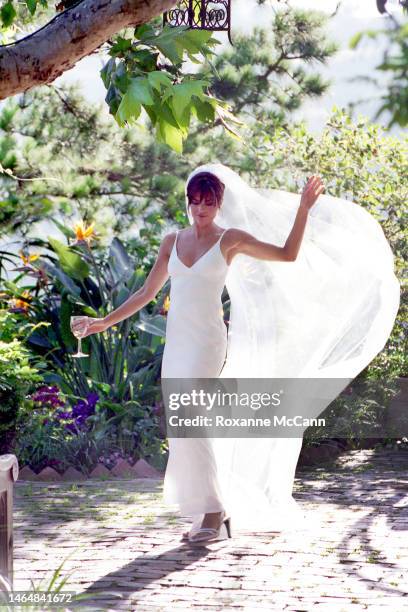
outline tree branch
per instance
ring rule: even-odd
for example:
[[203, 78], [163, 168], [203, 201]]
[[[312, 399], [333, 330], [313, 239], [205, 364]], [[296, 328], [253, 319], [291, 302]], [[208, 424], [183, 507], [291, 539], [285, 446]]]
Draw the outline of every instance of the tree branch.
[[55, 86], [52, 86], [55, 92], [67, 111], [74, 115], [78, 120], [80, 117], [75, 109], [69, 102], [62, 94], [57, 86], [53, 85]]
[[83, 2], [55, 17], [41, 29], [10, 45], [0, 47], [0, 100], [39, 85], [50, 83], [66, 71], [70, 69], [82, 58], [89, 55], [116, 33], [124, 28], [136, 26], [147, 22], [176, 5], [175, 0], [83, 0]]

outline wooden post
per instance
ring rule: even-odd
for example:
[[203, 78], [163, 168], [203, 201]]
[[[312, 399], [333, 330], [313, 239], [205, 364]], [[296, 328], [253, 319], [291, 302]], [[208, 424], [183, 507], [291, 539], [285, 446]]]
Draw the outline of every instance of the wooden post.
[[13, 586], [13, 484], [17, 479], [19, 471], [18, 462], [16, 456], [12, 454], [0, 455], [0, 591], [8, 590], [2, 578], [6, 579], [10, 583], [11, 590]]

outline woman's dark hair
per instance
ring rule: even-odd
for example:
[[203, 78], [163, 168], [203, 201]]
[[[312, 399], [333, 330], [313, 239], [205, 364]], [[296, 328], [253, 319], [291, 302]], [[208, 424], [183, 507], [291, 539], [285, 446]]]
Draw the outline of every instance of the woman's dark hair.
[[194, 175], [187, 185], [187, 196], [189, 204], [192, 198], [197, 195], [204, 196], [210, 194], [214, 196], [218, 206], [221, 206], [224, 193], [225, 185], [214, 175], [208, 172], [201, 172]]

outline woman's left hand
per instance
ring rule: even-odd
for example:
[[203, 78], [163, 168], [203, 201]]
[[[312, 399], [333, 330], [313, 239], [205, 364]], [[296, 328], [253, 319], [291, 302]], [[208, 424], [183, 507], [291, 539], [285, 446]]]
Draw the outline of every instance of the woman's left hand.
[[310, 210], [315, 203], [319, 196], [324, 190], [325, 188], [320, 177], [316, 175], [312, 175], [314, 176], [310, 177], [304, 188], [302, 193], [300, 206]]

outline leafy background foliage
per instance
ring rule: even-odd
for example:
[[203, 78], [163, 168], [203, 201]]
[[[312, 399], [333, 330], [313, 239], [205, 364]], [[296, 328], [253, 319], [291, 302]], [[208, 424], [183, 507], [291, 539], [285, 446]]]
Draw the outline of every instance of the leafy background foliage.
[[[210, 33], [157, 31], [157, 20], [107, 41], [110, 58], [101, 73], [107, 92], [105, 111], [85, 101], [74, 87], [44, 86], [10, 100], [0, 110], [0, 227], [6, 240], [0, 251], [0, 335], [8, 372], [20, 373], [13, 383], [18, 399], [5, 387], [5, 404], [16, 408], [2, 419], [18, 454], [38, 469], [49, 460], [90, 470], [102, 454], [112, 451], [148, 457], [160, 468], [165, 464], [166, 447], [160, 427], [159, 371], [163, 347], [168, 283], [150, 304], [109, 332], [83, 340], [90, 359], [72, 360], [77, 345], [68, 327], [71, 314], [105, 315], [125, 301], [141, 285], [153, 265], [163, 236], [173, 228], [188, 224], [184, 209], [184, 183], [191, 169], [210, 160], [228, 164], [253, 185], [299, 191], [308, 174], [320, 173], [329, 193], [356, 201], [378, 218], [395, 254], [396, 270], [402, 286], [401, 307], [389, 343], [363, 373], [363, 379], [407, 377], [407, 293], [406, 280], [407, 242], [407, 136], [394, 137], [363, 117], [353, 118], [340, 109], [334, 109], [321, 134], [310, 133], [303, 122], [294, 123], [292, 113], [307, 99], [318, 99], [330, 85], [319, 76], [318, 66], [330, 59], [337, 49], [325, 36], [326, 17], [317, 13], [291, 9], [285, 2], [268, 28], [256, 28], [250, 35], [236, 37], [236, 47], [214, 55]], [[90, 398], [98, 398], [84, 428], [72, 428], [72, 420], [57, 414], [52, 405], [32, 400], [38, 385], [56, 385], [67, 416]], [[93, 245], [70, 246], [77, 218], [96, 223]], [[35, 261], [23, 264], [13, 241], [19, 238], [26, 253], [40, 255]], [[193, 75], [182, 69], [184, 56], [194, 63], [202, 56]], [[368, 407], [359, 413], [362, 420], [376, 418]], [[46, 4], [38, 4], [35, 15], [46, 17]], [[223, 294], [225, 317], [228, 321], [229, 297]], [[10, 265], [19, 273], [9, 279]], [[9, 374], [0, 370], [0, 382]], [[21, 309], [10, 308], [17, 300]]]

